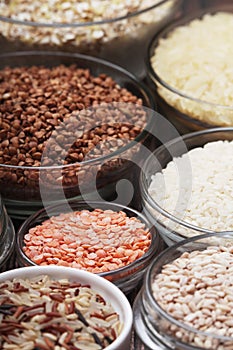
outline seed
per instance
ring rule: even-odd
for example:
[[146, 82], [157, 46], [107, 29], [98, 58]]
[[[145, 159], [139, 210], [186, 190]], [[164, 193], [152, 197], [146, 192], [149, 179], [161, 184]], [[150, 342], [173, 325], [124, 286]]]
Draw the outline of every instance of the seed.
[[[37, 264], [54, 264], [68, 266], [76, 266], [97, 273], [114, 270], [120, 267], [125, 266], [133, 262], [143, 255], [149, 249], [151, 242], [151, 238], [150, 233], [143, 222], [134, 217], [128, 217], [123, 211], [117, 212], [110, 210], [104, 210], [96, 209], [92, 211], [84, 210], [61, 214], [57, 216], [54, 216], [29, 230], [24, 237], [24, 246], [23, 250], [27, 257]], [[120, 229], [117, 233], [115, 229], [120, 225]]]

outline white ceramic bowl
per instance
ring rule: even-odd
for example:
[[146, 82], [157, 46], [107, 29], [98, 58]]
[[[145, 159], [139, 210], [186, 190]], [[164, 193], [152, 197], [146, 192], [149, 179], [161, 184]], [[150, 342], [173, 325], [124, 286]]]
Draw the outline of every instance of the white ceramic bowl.
[[31, 267], [25, 267], [16, 269], [1, 273], [0, 276], [0, 283], [1, 283], [7, 280], [11, 280], [15, 278], [32, 278], [41, 275], [47, 275], [55, 279], [61, 279], [65, 278], [73, 282], [79, 282], [82, 284], [89, 284], [94, 289], [111, 304], [115, 311], [119, 314], [120, 320], [123, 324], [123, 328], [120, 334], [113, 343], [105, 348], [105, 350], [124, 350], [129, 349], [131, 332], [133, 320], [132, 310], [128, 300], [125, 295], [121, 292], [119, 288], [107, 280], [95, 274], [88, 272], [67, 267], [47, 266], [33, 266]]

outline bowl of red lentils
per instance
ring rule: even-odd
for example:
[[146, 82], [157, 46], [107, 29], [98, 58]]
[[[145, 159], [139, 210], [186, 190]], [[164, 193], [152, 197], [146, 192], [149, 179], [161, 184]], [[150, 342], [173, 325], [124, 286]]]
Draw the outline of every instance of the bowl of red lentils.
[[19, 50], [58, 50], [82, 53], [107, 59], [126, 68], [141, 78], [145, 75], [144, 59], [147, 45], [153, 33], [171, 18], [179, 14], [181, 0], [130, 0], [117, 1], [99, 0], [81, 1], [71, 0], [65, 2], [61, 0], [51, 1], [34, 1], [33, 5], [29, 0], [7, 1], [3, 0], [0, 5], [0, 44], [4, 52]]
[[226, 349], [231, 349], [233, 345], [232, 318], [233, 237], [233, 231], [205, 234], [184, 240], [167, 249], [152, 263], [147, 271], [144, 282], [144, 287], [139, 294], [134, 305], [134, 316], [136, 332], [149, 349], [185, 349], [190, 350], [211, 349], [215, 350]]
[[0, 274], [0, 312], [1, 316], [0, 329], [1, 333], [0, 344], [1, 349], [10, 347], [18, 350], [29, 349], [90, 349], [123, 350], [129, 348], [132, 323], [132, 309], [125, 295], [112, 283], [90, 272], [59, 266], [32, 266], [8, 271]]
[[135, 169], [142, 159], [141, 151], [144, 144], [149, 147], [152, 145], [148, 130], [154, 130], [156, 117], [151, 112], [155, 107], [149, 91], [138, 79], [122, 68], [103, 60], [79, 54], [55, 52], [19, 52], [0, 55], [0, 191], [9, 214], [15, 218], [24, 218], [46, 205], [61, 202], [67, 198], [74, 198], [87, 195], [92, 198], [96, 194], [108, 199], [116, 193], [115, 186], [119, 179], [125, 178], [132, 182], [136, 180]]
[[71, 201], [66, 209], [63, 204], [45, 208], [31, 216], [22, 224], [17, 233], [17, 264], [21, 266], [40, 265], [49, 265], [66, 266], [85, 270], [99, 275], [111, 281], [127, 294], [140, 284], [145, 270], [158, 253], [162, 250], [163, 244], [158, 234], [142, 214], [130, 208], [119, 204], [104, 202], [97, 202]]

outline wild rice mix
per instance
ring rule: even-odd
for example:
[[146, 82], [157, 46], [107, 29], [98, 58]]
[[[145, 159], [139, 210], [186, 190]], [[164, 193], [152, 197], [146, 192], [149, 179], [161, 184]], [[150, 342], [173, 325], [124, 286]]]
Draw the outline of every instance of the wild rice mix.
[[104, 349], [117, 338], [121, 331], [123, 326], [119, 319], [119, 315], [115, 311], [110, 303], [88, 285], [82, 285], [79, 283], [72, 283], [65, 279], [59, 280], [52, 280], [48, 275], [43, 275], [30, 279], [20, 279], [8, 280], [0, 284], [0, 349], [23, 350], [96, 350]]
[[[228, 246], [210, 246], [206, 249], [202, 251], [185, 252], [177, 259], [163, 267], [161, 272], [155, 278], [152, 284], [153, 295], [160, 306], [169, 314], [184, 325], [189, 326], [199, 331], [206, 332], [210, 336], [201, 336], [184, 329], [173, 324], [163, 323], [166, 332], [180, 339], [184, 342], [206, 349], [233, 349], [233, 319], [232, 321], [233, 307], [233, 245]], [[218, 335], [232, 338], [228, 343], [221, 344], [220, 340], [215, 339]]]

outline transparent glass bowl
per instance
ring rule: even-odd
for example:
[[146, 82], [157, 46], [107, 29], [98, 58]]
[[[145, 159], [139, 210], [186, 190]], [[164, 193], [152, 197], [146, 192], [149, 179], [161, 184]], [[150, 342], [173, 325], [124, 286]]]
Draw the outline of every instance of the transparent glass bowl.
[[119, 316], [120, 321], [124, 324], [124, 326], [121, 332], [114, 342], [105, 348], [107, 350], [124, 350], [129, 348], [133, 320], [131, 307], [127, 298], [115, 285], [99, 276], [86, 271], [83, 271], [66, 267], [56, 266], [34, 266], [32, 267], [24, 267], [5, 272], [0, 274], [0, 284], [8, 280], [19, 279], [31, 279], [38, 276], [49, 276], [53, 280], [67, 279], [71, 282], [80, 283], [83, 285], [90, 285], [91, 288], [100, 294], [104, 299], [110, 303]]
[[[16, 67], [38, 65], [43, 65], [46, 67], [53, 67], [61, 64], [68, 65], [74, 64], [83, 69], [90, 69], [91, 75], [96, 76], [104, 73], [108, 76], [112, 77], [122, 88], [126, 88], [134, 95], [142, 99], [143, 106], [146, 110], [145, 127], [134, 140], [126, 142], [125, 146], [116, 148], [116, 151], [101, 156], [64, 166], [60, 165], [38, 167], [6, 165], [0, 163], [0, 190], [9, 214], [14, 218], [23, 219], [42, 207], [42, 199], [47, 205], [62, 201], [66, 198], [73, 198], [84, 195], [93, 196], [97, 189], [102, 197], [109, 198], [115, 196], [115, 184], [120, 179], [125, 178], [133, 183], [135, 180], [135, 164], [139, 164], [143, 158], [141, 144], [145, 145], [153, 148], [154, 141], [148, 131], [152, 131], [156, 124], [156, 119], [151, 111], [155, 109], [155, 104], [147, 88], [136, 78], [132, 74], [121, 68], [106, 61], [84, 55], [58, 52], [22, 52], [2, 54], [0, 57], [0, 70], [7, 66]], [[137, 124], [137, 122], [133, 123], [131, 118], [136, 118], [131, 111], [127, 116], [129, 124], [133, 125]], [[138, 117], [138, 124], [142, 124], [142, 117], [139, 112]], [[69, 129], [72, 137], [77, 127]], [[95, 122], [93, 119], [93, 127], [96, 127]], [[114, 122], [118, 122], [117, 115]]]
[[[58, 18], [51, 22], [50, 18], [46, 18], [45, 24], [40, 21], [31, 21], [26, 9], [22, 11], [27, 18], [22, 20], [22, 14], [18, 15], [18, 13], [7, 17], [4, 1], [0, 10], [0, 43], [3, 51], [28, 50], [57, 50], [81, 53], [103, 58], [109, 60], [122, 66], [142, 78], [145, 74], [144, 58], [149, 41], [155, 32], [171, 18], [177, 15], [179, 9], [182, 2], [181, 0], [148, 1], [146, 7], [136, 11], [132, 9], [129, 13], [123, 8], [121, 16], [114, 18], [104, 18], [99, 7], [100, 14], [95, 22], [91, 22], [86, 18], [82, 18], [82, 22], [77, 23], [67, 19], [60, 23]], [[27, 10], [30, 13], [31, 8]], [[33, 17], [35, 20], [36, 14]]]
[[1, 196], [0, 197], [0, 272], [3, 272], [14, 267], [15, 263], [15, 254], [14, 256], [15, 250], [15, 230], [11, 220], [7, 213], [7, 212], [4, 205], [3, 204]]
[[[214, 103], [207, 100], [202, 100], [197, 98], [178, 89], [165, 81], [163, 76], [153, 68], [153, 65], [151, 60], [157, 47], [159, 46], [160, 40], [164, 39], [170, 35], [175, 29], [187, 24], [193, 20], [201, 18], [208, 13], [213, 14], [220, 11], [223, 11], [231, 13], [233, 12], [233, 8], [232, 4], [224, 4], [224, 1], [218, 1], [217, 5], [215, 1], [215, 7], [210, 7], [211, 4], [207, 5], [203, 8], [193, 13], [188, 14], [177, 20], [167, 25], [159, 32], [154, 36], [150, 43], [146, 58], [148, 83], [153, 91], [158, 107], [159, 112], [166, 117], [172, 122], [179, 132], [183, 133], [187, 133], [191, 131], [196, 131], [216, 127], [229, 127], [233, 125], [233, 106]], [[179, 71], [179, 66], [173, 68]], [[177, 50], [179, 49], [179, 45], [177, 45]]]
[[[213, 233], [202, 235], [198, 237], [193, 237], [178, 243], [173, 246], [166, 249], [158, 256], [150, 266], [146, 273], [143, 286], [134, 303], [133, 309], [134, 313], [134, 324], [136, 332], [148, 349], [159, 350], [195, 350], [208, 349], [210, 350], [231, 349], [233, 345], [233, 338], [222, 336], [208, 332], [202, 332], [190, 326], [186, 325], [182, 322], [178, 321], [161, 308], [152, 292], [152, 284], [155, 278], [161, 271], [165, 265], [171, 263], [185, 252], [202, 251], [211, 246], [225, 246], [233, 244], [233, 232], [224, 232], [222, 233]], [[199, 339], [201, 344], [210, 344], [205, 346], [202, 345], [198, 346], [194, 344], [188, 343], [187, 339]], [[176, 329], [178, 334], [182, 335], [182, 339], [173, 334]]]
[[112, 210], [117, 212], [121, 211], [125, 212], [128, 217], [136, 217], [145, 224], [145, 228], [148, 228], [151, 235], [151, 243], [146, 253], [131, 263], [123, 267], [108, 272], [104, 272], [97, 274], [111, 281], [125, 293], [129, 293], [140, 284], [144, 273], [151, 261], [160, 253], [164, 246], [163, 242], [155, 229], [154, 229], [143, 215], [135, 210], [125, 206], [109, 202], [100, 202], [90, 201], [86, 202], [82, 201], [69, 201], [66, 206], [62, 205], [56, 205], [43, 209], [29, 217], [20, 227], [17, 233], [17, 264], [20, 266], [25, 266], [36, 265], [32, 260], [27, 257], [23, 250], [24, 244], [24, 236], [28, 233], [29, 229], [40, 224], [52, 216], [56, 216], [62, 213], [75, 211], [100, 209], [107, 210]]
[[[225, 140], [233, 141], [233, 128], [213, 128], [184, 135], [168, 142], [156, 149], [146, 161], [143, 166], [140, 176], [140, 188], [142, 196], [142, 200], [143, 212], [150, 222], [154, 224], [168, 246], [172, 245], [177, 242], [189, 237], [213, 232], [213, 231], [200, 227], [195, 226], [176, 217], [162, 208], [151, 196], [148, 191], [151, 181], [151, 176], [162, 171], [174, 157], [179, 157], [194, 148], [201, 147], [207, 143], [212, 141]], [[191, 177], [191, 171], [190, 164], [187, 164], [186, 170], [179, 169], [179, 179], [181, 186], [183, 181], [186, 181], [186, 176], [188, 173]], [[224, 231], [228, 230], [227, 227]]]

